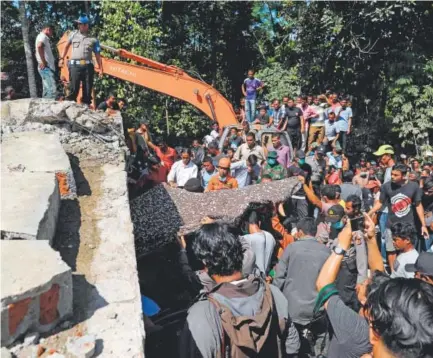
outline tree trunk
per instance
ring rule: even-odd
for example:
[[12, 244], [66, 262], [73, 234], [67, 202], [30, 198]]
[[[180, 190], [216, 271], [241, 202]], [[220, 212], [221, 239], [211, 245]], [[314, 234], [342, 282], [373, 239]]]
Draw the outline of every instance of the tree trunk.
[[84, 1], [85, 12], [88, 17], [89, 15], [89, 4], [87, 0]]
[[23, 40], [26, 59], [29, 88], [30, 97], [35, 98], [37, 97], [37, 89], [35, 75], [34, 65], [32, 53], [29, 38], [29, 25], [28, 20], [26, 16], [26, 2], [22, 0], [19, 3], [19, 10], [21, 25]]

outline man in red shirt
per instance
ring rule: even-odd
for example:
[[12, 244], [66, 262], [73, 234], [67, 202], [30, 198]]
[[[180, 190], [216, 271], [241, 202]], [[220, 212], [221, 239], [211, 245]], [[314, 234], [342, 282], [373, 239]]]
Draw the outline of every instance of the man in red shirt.
[[172, 166], [177, 159], [177, 153], [175, 149], [167, 146], [165, 142], [162, 138], [158, 138], [155, 140], [155, 144], [153, 144], [150, 140], [147, 142], [148, 146], [154, 150], [156, 155], [161, 159], [162, 163], [167, 169], [168, 173], [169, 172]]

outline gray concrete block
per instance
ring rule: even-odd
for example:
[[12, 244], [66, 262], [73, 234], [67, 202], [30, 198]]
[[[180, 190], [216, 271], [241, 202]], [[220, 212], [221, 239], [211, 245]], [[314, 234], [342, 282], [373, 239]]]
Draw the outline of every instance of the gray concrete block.
[[55, 232], [60, 205], [60, 199], [58, 183], [53, 173], [35, 173], [25, 172], [9, 173], [5, 174], [2, 172], [1, 190], [2, 194], [1, 207], [2, 214], [0, 220], [1, 239], [47, 240], [51, 245]]
[[69, 159], [62, 147], [58, 135], [54, 134], [48, 134], [36, 131], [34, 132], [23, 132], [10, 134], [9, 136], [5, 137], [1, 145], [2, 157], [1, 167], [3, 176], [10, 172], [16, 171], [16, 168], [21, 168], [21, 171], [31, 172], [54, 173], [59, 181], [59, 188], [62, 199], [76, 197], [76, 186], [69, 160]]
[[27, 117], [32, 100], [31, 98], [25, 98], [27, 99], [22, 99], [10, 101], [1, 101], [1, 115], [2, 125], [23, 125], [26, 121]]
[[27, 332], [47, 332], [56, 326], [59, 322], [72, 315], [72, 278], [71, 269], [61, 259], [60, 254], [52, 249], [46, 241], [27, 241], [16, 240], [0, 242], [1, 254], [1, 345], [8, 345]]

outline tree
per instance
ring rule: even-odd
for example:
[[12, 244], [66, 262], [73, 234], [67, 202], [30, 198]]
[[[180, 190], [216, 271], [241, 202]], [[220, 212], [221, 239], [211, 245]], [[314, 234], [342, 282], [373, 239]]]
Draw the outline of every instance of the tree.
[[23, 0], [19, 0], [19, 10], [21, 25], [22, 34], [26, 60], [28, 80], [29, 85], [30, 97], [37, 98], [37, 90], [33, 59], [31, 47], [29, 37], [29, 25], [26, 12], [26, 2]]
[[277, 99], [281, 100], [284, 96], [294, 97], [300, 94], [301, 86], [301, 81], [298, 74], [298, 67], [296, 66], [285, 70], [280, 63], [276, 62], [265, 68], [257, 73], [257, 77], [266, 84], [264, 97], [267, 101], [271, 101], [273, 99]]
[[416, 78], [410, 75], [402, 76], [396, 80], [389, 91], [390, 97], [387, 103], [387, 117], [391, 120], [394, 125], [393, 129], [402, 140], [402, 147], [410, 144], [415, 146], [417, 156], [431, 149], [429, 138], [429, 131], [433, 131], [433, 61], [429, 60], [423, 68], [423, 76]]

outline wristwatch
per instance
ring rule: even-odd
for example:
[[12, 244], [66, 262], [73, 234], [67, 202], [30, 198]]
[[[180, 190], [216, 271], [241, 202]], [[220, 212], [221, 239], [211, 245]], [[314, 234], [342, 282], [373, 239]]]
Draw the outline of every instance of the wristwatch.
[[333, 252], [337, 255], [344, 255], [346, 252], [346, 250], [345, 250], [338, 245], [337, 246], [333, 248]]

